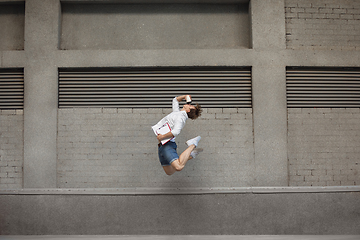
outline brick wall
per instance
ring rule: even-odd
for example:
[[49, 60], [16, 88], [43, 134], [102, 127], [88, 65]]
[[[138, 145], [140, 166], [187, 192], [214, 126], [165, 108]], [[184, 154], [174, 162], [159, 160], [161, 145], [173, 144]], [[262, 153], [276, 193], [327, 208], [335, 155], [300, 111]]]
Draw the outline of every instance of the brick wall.
[[105, 108], [82, 108], [78, 109], [59, 109], [58, 122], [58, 187], [65, 188], [91, 188], [100, 187], [107, 188], [140, 187], [215, 187], [248, 186], [252, 183], [252, 165], [254, 157], [252, 122], [252, 109], [205, 109], [201, 117], [194, 121], [189, 119], [181, 133], [176, 139], [179, 154], [186, 149], [185, 141], [198, 135], [202, 136], [199, 146], [204, 148], [204, 152], [195, 159], [189, 161], [184, 170], [169, 177], [164, 172], [159, 162], [157, 154], [157, 141], [150, 127], [164, 116], [169, 113], [169, 109], [127, 109]]
[[287, 47], [294, 49], [303, 48], [326, 49], [360, 50], [360, 1], [356, 0], [347, 0], [343, 1], [333, 0], [285, 0], [286, 26], [286, 31]]
[[360, 185], [360, 112], [359, 108], [351, 108], [347, 109], [343, 108], [295, 109], [288, 109], [288, 148], [289, 170], [289, 186], [305, 186]]
[[23, 176], [23, 110], [0, 110], [0, 176], [0, 189], [17, 189], [22, 188]]

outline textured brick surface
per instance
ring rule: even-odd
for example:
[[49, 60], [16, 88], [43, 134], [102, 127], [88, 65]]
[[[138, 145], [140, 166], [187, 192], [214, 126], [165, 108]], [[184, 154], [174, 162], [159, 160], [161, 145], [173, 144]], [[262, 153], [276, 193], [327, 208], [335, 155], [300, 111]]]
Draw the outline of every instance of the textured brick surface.
[[22, 188], [23, 176], [23, 110], [0, 110], [0, 176], [0, 189], [17, 189]]
[[288, 109], [288, 147], [289, 169], [289, 180], [290, 186], [311, 186], [354, 185], [360, 185], [360, 113], [359, 108], [348, 109], [340, 108], [322, 108], [317, 109]]
[[348, 0], [344, 1], [332, 0], [285, 0], [286, 26], [286, 31], [287, 47], [294, 49], [303, 48], [328, 49], [360, 50], [360, 2], [356, 0]]
[[204, 148], [204, 152], [195, 159], [188, 162], [184, 170], [169, 177], [164, 172], [159, 162], [157, 154], [157, 141], [151, 127], [164, 116], [169, 113], [171, 109], [125, 109], [86, 108], [82, 109], [59, 109], [58, 134], [58, 187], [67, 188], [80, 187], [114, 187], [118, 188], [127, 187], [218, 187], [247, 186], [251, 185], [254, 155], [252, 124], [252, 109], [205, 109], [201, 117], [194, 121], [189, 119], [181, 133], [176, 139], [179, 154], [186, 149], [185, 141], [198, 135], [202, 136], [199, 147]]

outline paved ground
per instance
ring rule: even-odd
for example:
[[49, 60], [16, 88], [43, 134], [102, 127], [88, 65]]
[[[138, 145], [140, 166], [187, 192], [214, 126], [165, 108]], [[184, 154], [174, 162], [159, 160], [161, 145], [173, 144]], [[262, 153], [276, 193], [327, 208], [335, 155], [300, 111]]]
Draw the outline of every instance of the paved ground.
[[76, 240], [80, 239], [93, 240], [134, 240], [138, 239], [143, 240], [174, 240], [219, 240], [217, 239], [226, 240], [289, 240], [287, 239], [294, 240], [360, 240], [360, 235], [281, 235], [283, 236], [275, 235], [248, 235], [234, 236], [236, 235], [228, 236], [210, 236], [206, 235], [188, 236], [178, 236], [180, 235], [173, 236], [169, 235], [163, 236], [156, 235], [144, 236], [138, 236], [134, 235], [130, 236], [89, 236], [85, 235], [79, 236], [71, 235], [67, 236], [61, 235], [55, 236], [0, 236], [0, 240], [33, 240], [37, 239], [44, 240]]

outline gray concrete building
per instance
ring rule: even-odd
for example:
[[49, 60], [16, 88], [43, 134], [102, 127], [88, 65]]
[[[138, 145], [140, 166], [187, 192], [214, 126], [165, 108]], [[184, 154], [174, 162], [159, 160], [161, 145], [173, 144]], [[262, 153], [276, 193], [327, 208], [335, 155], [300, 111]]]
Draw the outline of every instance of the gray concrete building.
[[[360, 187], [360, 2], [356, 0], [149, 0], [44, 0], [0, 0], [0, 235], [56, 234], [287, 234], [360, 234]], [[185, 150], [185, 140], [199, 135], [203, 136], [200, 145], [205, 151], [188, 163], [184, 170], [169, 177], [164, 173], [157, 156], [157, 141], [150, 127], [171, 111], [172, 97], [188, 93], [205, 108], [199, 120], [189, 121], [177, 139], [179, 151]]]

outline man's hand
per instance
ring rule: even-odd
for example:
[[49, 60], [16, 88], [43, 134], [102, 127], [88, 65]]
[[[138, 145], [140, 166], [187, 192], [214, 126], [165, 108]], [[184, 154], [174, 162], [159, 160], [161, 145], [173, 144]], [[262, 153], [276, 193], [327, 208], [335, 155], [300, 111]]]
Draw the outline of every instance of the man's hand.
[[165, 135], [159, 134], [158, 133], [157, 138], [159, 142], [159, 143], [163, 140], [163, 136]]
[[180, 102], [186, 99], [186, 96], [190, 96], [191, 99], [191, 95], [183, 95], [181, 96], [176, 97], [177, 101]]
[[159, 142], [159, 144], [162, 140], [170, 138], [172, 138], [175, 136], [170, 132], [169, 132], [165, 134], [159, 134], [158, 133], [157, 138]]

